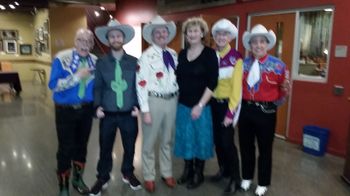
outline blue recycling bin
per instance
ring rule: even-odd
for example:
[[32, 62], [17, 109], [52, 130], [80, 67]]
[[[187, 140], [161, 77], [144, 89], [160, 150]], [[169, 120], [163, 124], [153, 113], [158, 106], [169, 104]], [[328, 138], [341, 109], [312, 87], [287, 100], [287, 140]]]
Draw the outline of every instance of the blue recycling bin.
[[327, 146], [329, 135], [329, 129], [323, 128], [316, 126], [308, 125], [303, 127], [303, 151], [310, 154], [317, 156], [323, 156], [325, 153]]

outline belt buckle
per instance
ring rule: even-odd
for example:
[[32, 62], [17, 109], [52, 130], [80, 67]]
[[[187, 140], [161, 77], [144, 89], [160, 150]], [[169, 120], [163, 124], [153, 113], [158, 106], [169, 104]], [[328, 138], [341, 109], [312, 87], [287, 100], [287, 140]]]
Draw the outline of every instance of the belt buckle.
[[72, 108], [76, 110], [79, 109], [83, 108], [82, 107], [82, 105], [80, 104], [76, 104], [78, 105], [72, 105]]

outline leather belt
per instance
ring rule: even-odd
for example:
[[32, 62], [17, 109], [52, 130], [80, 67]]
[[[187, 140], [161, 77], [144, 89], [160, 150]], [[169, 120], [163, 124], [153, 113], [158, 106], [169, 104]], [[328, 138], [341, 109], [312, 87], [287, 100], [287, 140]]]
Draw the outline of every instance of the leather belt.
[[255, 106], [261, 109], [262, 112], [267, 113], [275, 113], [277, 111], [277, 107], [273, 102], [261, 101], [242, 100], [242, 104]]
[[75, 109], [73, 110], [81, 109], [88, 106], [92, 106], [92, 103], [90, 102], [86, 103], [74, 104], [55, 104], [56, 109], [57, 108], [64, 109]]
[[148, 94], [149, 96], [165, 99], [170, 99], [177, 96], [179, 94], [178, 91], [171, 93], [160, 93], [153, 91], [149, 91]]

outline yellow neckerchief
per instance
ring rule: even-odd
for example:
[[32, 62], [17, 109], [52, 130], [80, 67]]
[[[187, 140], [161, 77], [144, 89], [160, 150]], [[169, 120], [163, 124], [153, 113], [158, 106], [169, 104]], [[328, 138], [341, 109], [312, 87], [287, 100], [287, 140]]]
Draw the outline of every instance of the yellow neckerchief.
[[231, 48], [230, 44], [227, 44], [224, 48], [223, 50], [219, 51], [219, 55], [221, 59], [222, 58], [226, 56], [229, 52], [231, 49]]

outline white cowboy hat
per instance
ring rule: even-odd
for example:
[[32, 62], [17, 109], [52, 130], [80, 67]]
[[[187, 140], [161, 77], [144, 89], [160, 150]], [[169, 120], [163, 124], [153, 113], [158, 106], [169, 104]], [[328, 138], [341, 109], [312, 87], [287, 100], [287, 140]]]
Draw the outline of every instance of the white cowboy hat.
[[251, 32], [248, 31], [244, 32], [242, 41], [244, 46], [247, 50], [251, 50], [250, 43], [251, 38], [255, 36], [265, 36], [268, 41], [267, 51], [268, 50], [270, 50], [275, 45], [276, 41], [276, 37], [275, 33], [271, 30], [267, 31], [267, 30], [263, 25], [259, 24], [256, 24], [251, 30]]
[[143, 37], [148, 43], [153, 44], [152, 34], [152, 30], [153, 32], [154, 28], [164, 26], [168, 29], [169, 34], [168, 39], [168, 43], [175, 37], [176, 33], [176, 26], [174, 22], [173, 21], [167, 22], [160, 16], [158, 15], [154, 18], [148, 23], [143, 27]]
[[213, 26], [211, 32], [214, 37], [218, 31], [222, 31], [229, 32], [230, 34], [230, 41], [231, 41], [237, 37], [238, 33], [238, 31], [235, 25], [227, 19], [224, 18], [217, 21]]
[[107, 38], [107, 33], [112, 30], [117, 30], [121, 31], [124, 35], [124, 44], [129, 43], [127, 42], [131, 41], [135, 34], [135, 32], [133, 28], [129, 25], [120, 24], [119, 20], [113, 19], [108, 22], [107, 26], [103, 26], [97, 27], [95, 29], [95, 33], [97, 37], [104, 45], [109, 46], [109, 44]]

